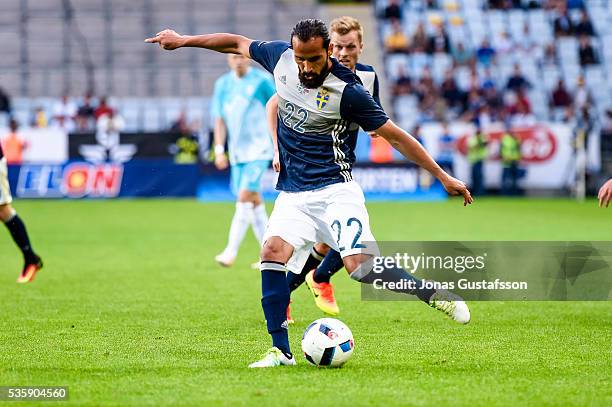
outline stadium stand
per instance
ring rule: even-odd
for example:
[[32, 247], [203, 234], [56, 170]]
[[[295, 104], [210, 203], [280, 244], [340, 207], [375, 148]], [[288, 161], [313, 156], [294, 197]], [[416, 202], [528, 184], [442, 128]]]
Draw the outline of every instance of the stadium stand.
[[[612, 83], [612, 2], [601, 0], [376, 0], [373, 7], [379, 21], [380, 49], [384, 52], [386, 40], [394, 29], [409, 42], [407, 47], [384, 53], [384, 69], [379, 69], [392, 103], [385, 103], [405, 129], [427, 121], [511, 119], [516, 123], [538, 120], [574, 121], [586, 104], [591, 117], [603, 123], [610, 106]], [[53, 106], [61, 95], [79, 96], [90, 92], [98, 96], [110, 95], [112, 105], [118, 109], [126, 120], [127, 129], [153, 131], [165, 128], [182, 112], [195, 119], [205, 121], [213, 82], [226, 68], [224, 56], [188, 49], [168, 54], [142, 44], [143, 38], [166, 27], [189, 33], [220, 31], [235, 31], [261, 39], [285, 38], [294, 22], [305, 16], [319, 15], [315, 0], [174, 0], [22, 0], [0, 2], [0, 40], [3, 44], [3, 57], [0, 61], [0, 88], [13, 98], [13, 113], [20, 123], [30, 123], [37, 107], [52, 117]], [[555, 105], [553, 95], [561, 78], [572, 104]], [[509, 87], [508, 79], [521, 77]]]
[[[602, 120], [610, 107], [612, 60], [612, 3], [605, 0], [566, 1], [422, 0], [378, 0], [375, 7], [380, 21], [380, 35], [382, 47], [399, 23], [410, 46], [402, 52], [387, 52], [385, 59], [386, 74], [391, 83], [402, 83], [403, 95], [395, 92], [394, 107], [397, 121], [409, 130], [419, 123], [433, 120], [444, 121], [458, 119], [502, 120], [516, 123], [540, 120], [563, 120], [569, 122], [585, 115]], [[551, 103], [553, 90], [562, 78], [574, 103], [562, 113]], [[509, 86], [509, 80], [517, 75], [522, 77], [521, 86]], [[422, 47], [422, 28], [429, 39], [429, 46]]]
[[143, 44], [143, 39], [159, 30], [170, 27], [180, 32], [190, 33], [234, 31], [256, 38], [265, 39], [285, 38], [295, 22], [304, 16], [313, 15], [315, 1], [277, 0], [77, 0], [21, 0], [0, 2], [0, 40], [3, 44], [3, 57], [0, 61], [0, 88], [13, 97], [13, 112], [20, 122], [29, 123], [36, 107], [42, 107], [50, 117], [56, 99], [65, 94], [73, 96], [84, 95], [89, 92], [99, 96], [112, 95], [112, 103], [126, 119], [127, 126], [133, 129], [155, 130], [167, 127], [180, 111], [187, 110], [191, 117], [205, 118], [214, 80], [227, 69], [225, 58], [215, 53], [189, 49], [169, 54]]

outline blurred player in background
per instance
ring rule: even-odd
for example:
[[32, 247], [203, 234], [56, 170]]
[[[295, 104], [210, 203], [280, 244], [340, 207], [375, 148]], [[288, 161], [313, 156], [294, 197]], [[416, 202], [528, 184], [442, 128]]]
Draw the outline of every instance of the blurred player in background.
[[18, 165], [22, 164], [24, 152], [29, 148], [29, 143], [18, 134], [18, 128], [19, 126], [16, 120], [12, 119], [9, 122], [9, 134], [3, 138], [1, 142], [3, 149], [5, 161], [9, 164], [14, 164]]
[[[3, 152], [2, 146], [0, 144], [0, 219], [7, 227], [14, 241], [21, 251], [24, 258], [24, 266], [17, 280], [18, 283], [27, 283], [32, 281], [37, 273], [43, 266], [42, 259], [33, 251], [25, 225], [11, 205], [12, 199], [8, 181], [8, 171], [6, 158]], [[11, 126], [16, 132], [16, 122], [15, 126]]]
[[[287, 275], [287, 279], [291, 292], [298, 288], [305, 280], [312, 293], [316, 304], [322, 311], [330, 315], [338, 315], [340, 310], [335, 299], [333, 286], [330, 282], [330, 278], [344, 267], [340, 254], [324, 243], [319, 242], [312, 249], [304, 265], [294, 264], [288, 264], [289, 273]], [[372, 96], [378, 105], [382, 107], [379, 96], [379, 83], [377, 74], [372, 66], [362, 64], [358, 62], [363, 50], [363, 28], [358, 20], [349, 16], [343, 16], [333, 20], [330, 25], [331, 31], [330, 37], [333, 48], [332, 55], [342, 64], [358, 75], [364, 87]], [[273, 164], [275, 171], [280, 172], [280, 165], [276, 135], [278, 108], [278, 98], [276, 94], [267, 104], [267, 114], [270, 126], [273, 130], [273, 138], [275, 142], [275, 154]], [[287, 313], [287, 319], [290, 324], [294, 322], [288, 306]]]
[[275, 91], [272, 79], [266, 72], [250, 67], [250, 60], [243, 55], [228, 55], [228, 61], [231, 71], [220, 77], [215, 83], [211, 114], [214, 120], [214, 139], [215, 165], [220, 171], [228, 167], [228, 158], [224, 151], [227, 138], [229, 161], [231, 167], [231, 189], [237, 196], [236, 209], [231, 223], [227, 245], [223, 251], [214, 258], [221, 266], [228, 267], [233, 264], [246, 232], [251, 224], [255, 235], [260, 244], [268, 219], [264, 203], [260, 194], [261, 178], [273, 157], [273, 149], [270, 131], [265, 119], [265, 105]]
[[352, 176], [351, 168], [354, 161], [358, 127], [374, 132], [388, 141], [403, 155], [428, 171], [439, 180], [450, 195], [463, 195], [465, 206], [473, 202], [472, 197], [464, 183], [450, 176], [439, 167], [423, 147], [410, 135], [395, 125], [362, 85], [356, 75], [333, 58], [327, 26], [319, 20], [310, 19], [298, 22], [291, 32], [291, 43], [280, 41], [255, 41], [240, 35], [223, 33], [188, 36], [181, 35], [171, 30], [164, 30], [144, 42], [159, 44], [163, 49], [170, 50], [182, 47], [198, 47], [252, 58], [274, 75], [279, 99], [278, 142], [282, 165], [276, 189], [281, 191], [267, 226], [261, 252], [262, 306], [273, 345], [260, 360], [249, 365], [253, 369], [297, 364], [290, 349], [286, 316], [290, 295], [286, 274], [288, 261], [304, 262], [313, 244], [322, 241], [341, 253], [344, 265], [353, 280], [370, 285], [382, 280], [392, 285], [394, 291], [414, 296], [463, 325], [470, 320], [469, 308], [461, 298], [446, 291], [429, 288], [402, 268], [392, 265], [374, 273], [374, 257], [379, 253], [371, 230], [363, 192]]

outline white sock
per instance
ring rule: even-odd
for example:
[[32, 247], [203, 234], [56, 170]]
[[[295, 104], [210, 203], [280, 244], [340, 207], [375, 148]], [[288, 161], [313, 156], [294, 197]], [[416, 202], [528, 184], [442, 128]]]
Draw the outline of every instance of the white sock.
[[255, 235], [261, 246], [263, 236], [267, 226], [268, 221], [268, 217], [264, 203], [261, 203], [253, 209], [253, 214], [254, 214], [252, 226]]
[[253, 219], [253, 204], [250, 202], [237, 202], [235, 211], [230, 228], [227, 245], [224, 251], [224, 254], [234, 257], [236, 257], [239, 248], [244, 238], [246, 232]]

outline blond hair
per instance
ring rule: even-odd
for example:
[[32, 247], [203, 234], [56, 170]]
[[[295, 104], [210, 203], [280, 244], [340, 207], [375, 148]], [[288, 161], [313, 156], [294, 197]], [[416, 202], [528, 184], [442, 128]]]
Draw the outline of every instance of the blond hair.
[[349, 33], [354, 30], [357, 31], [359, 43], [363, 42], [363, 29], [359, 21], [353, 17], [347, 16], [343, 16], [334, 19], [331, 23], [331, 32], [335, 32], [340, 35], [345, 35]]

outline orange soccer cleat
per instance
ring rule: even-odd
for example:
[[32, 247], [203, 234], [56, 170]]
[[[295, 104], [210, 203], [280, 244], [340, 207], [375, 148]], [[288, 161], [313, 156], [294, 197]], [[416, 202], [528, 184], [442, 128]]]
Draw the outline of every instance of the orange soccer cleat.
[[311, 270], [307, 275], [305, 281], [308, 287], [313, 294], [316, 305], [325, 313], [332, 316], [335, 316], [339, 314], [339, 308], [334, 297], [334, 291], [331, 283], [316, 283], [313, 278], [314, 272], [316, 270]]
[[39, 256], [37, 257], [35, 262], [29, 263], [26, 264], [23, 269], [17, 280], [17, 283], [24, 284], [32, 281], [35, 277], [37, 272], [41, 270], [43, 266], [43, 263]]

